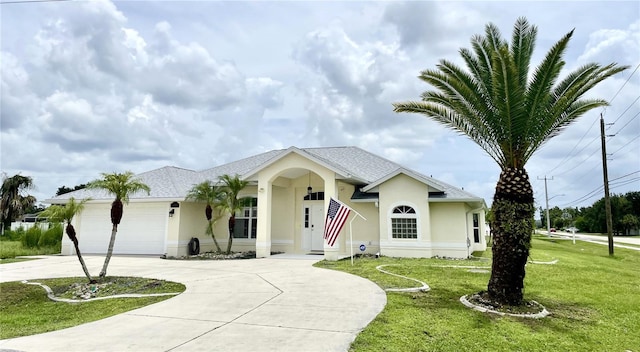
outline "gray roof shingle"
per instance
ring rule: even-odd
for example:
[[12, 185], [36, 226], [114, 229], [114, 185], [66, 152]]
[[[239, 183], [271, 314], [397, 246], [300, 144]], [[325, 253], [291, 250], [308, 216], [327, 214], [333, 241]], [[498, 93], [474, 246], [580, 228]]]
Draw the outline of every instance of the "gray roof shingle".
[[[149, 198], [184, 199], [189, 189], [194, 185], [206, 180], [217, 180], [222, 174], [237, 175], [247, 177], [250, 172], [254, 173], [264, 165], [280, 158], [293, 151], [308, 155], [311, 160], [315, 159], [330, 167], [338, 174], [362, 185], [375, 183], [400, 170], [408, 170], [420, 179], [445, 192], [445, 199], [457, 199], [479, 200], [482, 199], [468, 192], [435, 179], [425, 176], [386, 159], [356, 147], [334, 147], [300, 148], [291, 147], [287, 149], [274, 150], [211, 168], [200, 171], [195, 171], [176, 167], [168, 166], [142, 173], [137, 175], [140, 179], [150, 187], [152, 193], [148, 196], [143, 193], [132, 195], [131, 199]], [[105, 191], [84, 189], [60, 195], [48, 201], [52, 203], [61, 203], [72, 197], [80, 199], [90, 197], [94, 199], [108, 199], [114, 197], [107, 195]]]

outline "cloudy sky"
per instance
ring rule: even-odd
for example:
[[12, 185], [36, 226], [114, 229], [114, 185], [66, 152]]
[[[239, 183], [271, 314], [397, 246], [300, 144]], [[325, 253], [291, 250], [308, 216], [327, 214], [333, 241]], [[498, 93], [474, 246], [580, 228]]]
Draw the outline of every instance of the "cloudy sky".
[[415, 100], [429, 87], [416, 78], [421, 70], [434, 67], [441, 58], [460, 63], [458, 48], [468, 47], [471, 36], [482, 33], [487, 22], [494, 22], [508, 39], [517, 16], [525, 16], [539, 28], [535, 64], [555, 41], [572, 29], [576, 29], [566, 56], [566, 72], [588, 62], [629, 64], [630, 69], [594, 89], [588, 96], [610, 100], [612, 106], [588, 113], [541, 149], [527, 165], [539, 206], [544, 204], [544, 177], [553, 178], [548, 184], [551, 206], [586, 206], [603, 196], [598, 116], [602, 113], [608, 125], [609, 176], [614, 194], [640, 189], [640, 69], [633, 73], [640, 63], [640, 3], [636, 1], [512, 2], [408, 2], [154, 1], [67, 1], [37, 2], [1, 0], [1, 170], [9, 176], [19, 173], [32, 177], [38, 189], [32, 192], [40, 201], [51, 197], [62, 184], [70, 187], [97, 178], [100, 173], [130, 170], [137, 173], [168, 165], [200, 170], [277, 148], [354, 145], [484, 197], [490, 205], [500, 168], [473, 143], [422, 116], [393, 113], [391, 102]]

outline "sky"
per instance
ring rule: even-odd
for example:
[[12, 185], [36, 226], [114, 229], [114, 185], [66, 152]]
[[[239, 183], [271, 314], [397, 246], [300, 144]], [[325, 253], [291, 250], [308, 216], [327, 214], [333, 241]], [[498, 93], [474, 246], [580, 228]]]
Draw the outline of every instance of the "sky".
[[31, 2], [0, 0], [0, 67], [1, 79], [0, 170], [7, 175], [32, 176], [36, 189], [29, 192], [41, 202], [54, 196], [58, 187], [79, 185], [98, 178], [102, 172], [143, 172], [169, 165], [198, 171], [270, 150], [295, 147], [356, 146], [453, 185], [491, 201], [501, 168], [472, 141], [421, 115], [393, 113], [392, 102], [419, 100], [421, 93], [432, 88], [417, 78], [421, 70], [432, 69], [442, 58], [463, 65], [457, 50], [470, 47], [470, 39], [490, 22], [499, 27], [504, 38], [510, 39], [515, 19], [524, 15], [539, 31], [532, 66], [536, 66], [555, 42], [574, 28], [561, 76], [589, 62], [626, 64], [631, 68], [595, 87], [585, 97], [606, 99], [611, 106], [590, 111], [548, 142], [525, 165], [533, 184], [537, 207], [545, 207], [545, 177], [550, 207], [587, 207], [604, 195], [599, 122], [601, 113], [606, 123], [608, 168], [612, 194], [640, 190], [640, 1], [509, 1], [404, 2], [326, 1], [71, 1]]

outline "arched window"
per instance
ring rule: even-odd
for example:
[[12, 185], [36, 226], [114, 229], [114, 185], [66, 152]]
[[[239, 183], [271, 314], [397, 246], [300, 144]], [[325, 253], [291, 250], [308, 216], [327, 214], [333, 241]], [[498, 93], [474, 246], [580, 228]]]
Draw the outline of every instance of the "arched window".
[[393, 239], [418, 239], [417, 218], [415, 209], [409, 206], [401, 205], [394, 208], [391, 215], [391, 233]]

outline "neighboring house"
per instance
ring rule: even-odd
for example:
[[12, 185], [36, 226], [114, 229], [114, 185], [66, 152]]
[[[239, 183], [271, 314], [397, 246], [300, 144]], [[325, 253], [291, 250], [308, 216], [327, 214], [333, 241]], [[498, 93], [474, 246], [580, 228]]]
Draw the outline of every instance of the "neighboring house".
[[[199, 172], [173, 167], [165, 167], [136, 175], [151, 188], [151, 195], [134, 195], [124, 209], [124, 215], [118, 230], [114, 254], [166, 254], [170, 256], [186, 255], [190, 238], [198, 237], [202, 252], [214, 249], [212, 239], [205, 235], [206, 222], [203, 203], [185, 201], [185, 195], [192, 186], [205, 180], [216, 180], [223, 174], [236, 175], [250, 182], [241, 195], [252, 199], [237, 215], [233, 245], [233, 251], [256, 251], [258, 257], [268, 257], [272, 252], [324, 254], [325, 259], [334, 260], [349, 255], [352, 246], [354, 253], [361, 253], [360, 246], [365, 245], [365, 252], [398, 257], [468, 257], [471, 252], [485, 250], [485, 200], [465, 191], [406, 168], [356, 147], [291, 148], [271, 151]], [[97, 190], [82, 189], [50, 199], [48, 203], [63, 204], [69, 197], [92, 198], [74, 224], [83, 253], [106, 253], [111, 228], [109, 210], [113, 198]], [[329, 248], [322, 237], [327, 207], [331, 197], [342, 202], [365, 217], [366, 221], [351, 213], [335, 245]], [[227, 245], [227, 216], [217, 222], [213, 233], [223, 249]], [[74, 249], [65, 236], [61, 254], [72, 255]], [[348, 235], [351, 223], [353, 243]]]

